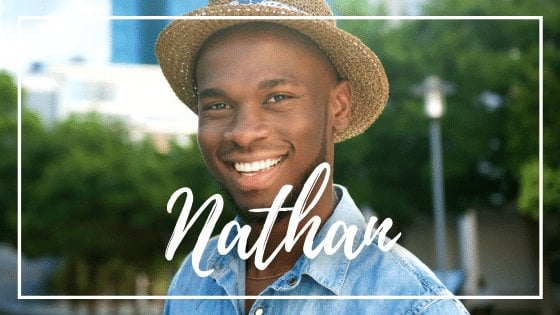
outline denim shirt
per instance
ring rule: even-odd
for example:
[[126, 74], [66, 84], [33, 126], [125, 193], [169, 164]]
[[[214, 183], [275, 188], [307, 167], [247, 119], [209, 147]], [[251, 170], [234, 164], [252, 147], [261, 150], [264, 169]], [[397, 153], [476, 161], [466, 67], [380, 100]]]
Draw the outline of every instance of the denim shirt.
[[[330, 299], [256, 299], [249, 314], [451, 314], [469, 314], [461, 303], [455, 299], [429, 268], [407, 250], [397, 244], [387, 252], [381, 251], [375, 242], [365, 247], [354, 260], [347, 259], [342, 248], [332, 255], [327, 255], [323, 252], [312, 260], [302, 255], [292, 269], [279, 278], [259, 294], [259, 296], [324, 296]], [[245, 261], [238, 257], [236, 248], [223, 256], [216, 251], [217, 238], [213, 237], [209, 242], [201, 261], [201, 270], [215, 269], [211, 276], [201, 278], [193, 270], [190, 254], [185, 260], [171, 283], [168, 294], [172, 296], [221, 296], [221, 299], [170, 299], [165, 302], [164, 314], [245, 314], [245, 300], [236, 297], [245, 295]], [[355, 236], [364, 236], [366, 224], [363, 216], [344, 187], [337, 185], [335, 187], [340, 200], [333, 213], [315, 237], [315, 242], [324, 239], [330, 227], [337, 221], [343, 221], [348, 225], [356, 225], [359, 229]], [[368, 299], [363, 297], [380, 295], [403, 296], [426, 296], [426, 298], [386, 299]], [[357, 237], [353, 245], [358, 246], [362, 240]], [[443, 299], [432, 298], [440, 295]], [[331, 299], [338, 296], [344, 299]]]

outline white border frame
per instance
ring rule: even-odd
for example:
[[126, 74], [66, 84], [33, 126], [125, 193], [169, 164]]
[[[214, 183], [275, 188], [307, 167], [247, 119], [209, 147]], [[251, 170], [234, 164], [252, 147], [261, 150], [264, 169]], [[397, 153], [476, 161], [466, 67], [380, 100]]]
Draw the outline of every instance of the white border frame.
[[388, 299], [392, 300], [411, 299], [448, 299], [475, 300], [534, 300], [543, 299], [543, 162], [543, 27], [543, 16], [340, 16], [328, 17], [306, 16], [173, 16], [18, 16], [17, 23], [17, 50], [21, 51], [21, 22], [28, 20], [76, 20], [80, 21], [89, 20], [173, 20], [177, 19], [190, 20], [205, 20], [209, 19], [232, 20], [270, 20], [293, 19], [311, 20], [322, 19], [349, 20], [538, 20], [539, 24], [539, 295], [481, 295], [431, 296], [405, 295], [401, 296], [298, 296], [178, 296], [156, 295], [152, 296], [122, 295], [88, 295], [84, 296], [72, 295], [22, 295], [21, 270], [22, 253], [21, 248], [21, 127], [22, 92], [21, 84], [22, 72], [22, 63], [18, 57], [17, 68], [18, 120], [18, 141], [17, 145], [18, 159], [18, 191], [17, 200], [18, 204], [17, 277], [18, 299], [27, 300], [138, 300], [144, 299], [153, 300], [164, 300], [171, 299], [176, 300], [209, 299], [219, 300], [230, 299], [254, 299], [273, 300], [278, 299], [289, 300], [293, 299], [344, 300], [371, 300]]

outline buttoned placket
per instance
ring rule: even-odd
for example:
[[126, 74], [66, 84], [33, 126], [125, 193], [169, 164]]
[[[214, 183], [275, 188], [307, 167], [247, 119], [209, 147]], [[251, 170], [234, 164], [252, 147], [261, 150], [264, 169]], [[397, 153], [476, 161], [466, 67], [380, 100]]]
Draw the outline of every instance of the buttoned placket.
[[[262, 292], [267, 294], [267, 291], [273, 291], [270, 293], [281, 291], [289, 291], [295, 289], [299, 283], [299, 277], [292, 272], [286, 274], [276, 281]], [[262, 299], [257, 299], [253, 304], [249, 312], [250, 315], [264, 315], [270, 307], [269, 302], [272, 300]]]

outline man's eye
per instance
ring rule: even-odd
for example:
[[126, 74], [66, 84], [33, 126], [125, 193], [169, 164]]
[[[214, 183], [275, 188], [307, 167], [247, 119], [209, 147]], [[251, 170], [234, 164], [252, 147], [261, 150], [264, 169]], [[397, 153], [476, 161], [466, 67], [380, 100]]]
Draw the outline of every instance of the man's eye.
[[229, 106], [225, 103], [216, 103], [206, 106], [206, 109], [209, 110], [221, 110], [229, 108], [227, 107]]
[[289, 96], [284, 94], [275, 94], [266, 101], [266, 103], [272, 103], [279, 102], [281, 101], [289, 98]]

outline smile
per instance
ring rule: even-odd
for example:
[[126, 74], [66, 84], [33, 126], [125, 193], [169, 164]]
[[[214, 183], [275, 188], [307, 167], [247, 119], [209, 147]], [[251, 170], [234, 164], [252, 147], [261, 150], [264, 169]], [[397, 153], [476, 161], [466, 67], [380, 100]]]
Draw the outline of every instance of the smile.
[[267, 170], [273, 167], [282, 161], [283, 157], [279, 157], [275, 159], [269, 159], [247, 163], [242, 162], [238, 162], [234, 163], [235, 170], [247, 176], [253, 176], [258, 172]]

